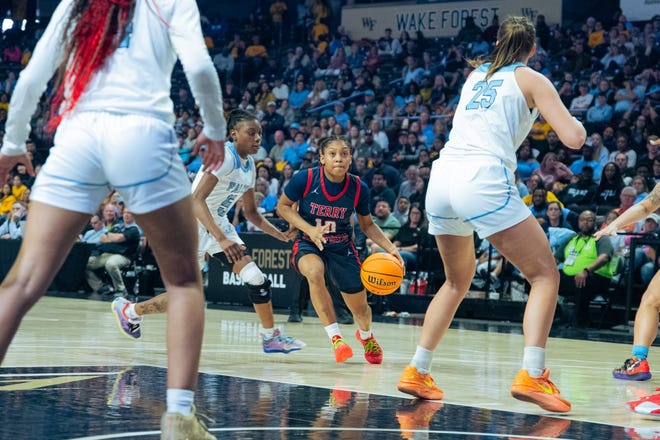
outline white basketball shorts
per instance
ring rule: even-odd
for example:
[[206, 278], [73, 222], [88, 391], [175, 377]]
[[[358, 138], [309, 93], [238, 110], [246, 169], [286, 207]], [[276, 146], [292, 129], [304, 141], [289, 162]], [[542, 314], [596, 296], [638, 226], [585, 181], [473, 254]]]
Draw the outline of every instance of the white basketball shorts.
[[118, 190], [129, 210], [137, 214], [145, 214], [172, 204], [191, 194], [190, 183], [183, 164], [178, 154], [178, 146], [173, 128], [164, 121], [144, 115], [126, 114], [114, 114], [102, 112], [81, 112], [72, 114], [63, 120], [58, 129], [48, 159], [37, 177], [31, 193], [31, 200], [82, 213], [95, 213], [112, 188]]
[[455, 159], [451, 158], [441, 158], [433, 162], [426, 198], [426, 208], [430, 235], [445, 235], [467, 236], [476, 231], [481, 238], [486, 238], [491, 235], [509, 228], [521, 222], [531, 215], [529, 208], [522, 202], [517, 189], [513, 172], [495, 159], [484, 158]]

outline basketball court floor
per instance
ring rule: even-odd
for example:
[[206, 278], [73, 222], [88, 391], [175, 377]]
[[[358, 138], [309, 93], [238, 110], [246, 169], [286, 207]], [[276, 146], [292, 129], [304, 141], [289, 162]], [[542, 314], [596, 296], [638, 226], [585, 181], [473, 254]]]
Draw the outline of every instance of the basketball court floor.
[[[649, 361], [659, 378], [637, 384], [613, 379], [610, 371], [629, 355], [629, 336], [619, 343], [561, 338], [549, 340], [547, 363], [553, 380], [573, 405], [572, 413], [560, 416], [511, 398], [508, 389], [521, 362], [523, 344], [520, 326], [488, 322], [456, 321], [436, 352], [432, 373], [445, 394], [443, 402], [418, 402], [395, 390], [399, 375], [412, 356], [420, 331], [419, 320], [392, 320], [374, 323], [374, 331], [385, 352], [383, 365], [367, 365], [353, 336], [356, 326], [342, 325], [342, 330], [356, 355], [344, 364], [336, 364], [325, 333], [317, 318], [305, 317], [302, 324], [286, 324], [287, 314], [276, 314], [276, 324], [307, 343], [305, 350], [289, 354], [264, 354], [258, 341], [258, 322], [253, 312], [208, 309], [197, 403], [198, 411], [210, 417], [209, 430], [220, 439], [523, 439], [557, 438], [586, 439], [660, 439], [660, 419], [646, 419], [629, 411], [624, 403], [655, 392], [660, 382], [660, 348], [652, 348]], [[156, 439], [159, 435], [159, 420], [164, 408], [166, 363], [164, 314], [145, 318], [142, 339], [134, 341], [118, 332], [108, 298], [93, 300], [47, 296], [27, 315], [0, 371], [0, 439]]]

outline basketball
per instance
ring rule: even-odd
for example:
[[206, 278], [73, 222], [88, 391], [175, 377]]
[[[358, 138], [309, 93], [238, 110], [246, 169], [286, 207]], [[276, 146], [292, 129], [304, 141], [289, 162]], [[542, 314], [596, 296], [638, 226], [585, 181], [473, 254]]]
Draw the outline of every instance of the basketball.
[[388, 295], [398, 290], [402, 281], [405, 271], [404, 267], [397, 258], [390, 254], [380, 252], [371, 255], [364, 260], [361, 267], [361, 280], [367, 290], [376, 295]]

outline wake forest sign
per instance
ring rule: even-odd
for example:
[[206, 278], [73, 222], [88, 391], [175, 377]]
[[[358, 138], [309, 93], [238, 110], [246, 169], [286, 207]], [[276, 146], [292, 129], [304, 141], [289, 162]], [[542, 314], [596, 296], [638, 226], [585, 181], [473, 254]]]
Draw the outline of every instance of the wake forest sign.
[[392, 3], [364, 6], [346, 6], [342, 8], [342, 25], [348, 32], [352, 39], [368, 38], [377, 39], [383, 36], [386, 28], [392, 29], [394, 37], [398, 37], [403, 30], [407, 31], [414, 39], [414, 32], [421, 31], [425, 37], [455, 37], [465, 22], [466, 17], [471, 16], [479, 27], [484, 29], [490, 25], [494, 16], [498, 15], [501, 23], [509, 15], [519, 15], [526, 16], [535, 23], [537, 15], [545, 15], [547, 24], [561, 23], [562, 15], [562, 0], [476, 0], [457, 2], [440, 2], [420, 4], [416, 3]]
[[[271, 282], [272, 300], [274, 307], [285, 308], [289, 306], [293, 296], [299, 291], [301, 278], [290, 265], [290, 260], [292, 253], [292, 242], [284, 243], [263, 233], [248, 233], [239, 235], [247, 247], [247, 253]], [[210, 302], [226, 303], [241, 305], [251, 305], [247, 290], [239, 276], [233, 273], [231, 267], [222, 264], [213, 257], [209, 262], [208, 285], [206, 289], [206, 299]]]

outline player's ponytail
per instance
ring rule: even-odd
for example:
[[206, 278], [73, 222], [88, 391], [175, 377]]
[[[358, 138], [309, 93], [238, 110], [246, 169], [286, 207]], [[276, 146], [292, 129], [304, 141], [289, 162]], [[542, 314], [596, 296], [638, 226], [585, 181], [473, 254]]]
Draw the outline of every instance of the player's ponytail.
[[130, 20], [135, 4], [134, 0], [73, 0], [69, 17], [62, 34], [62, 43], [65, 47], [63, 59], [59, 68], [54, 88], [50, 119], [46, 127], [50, 131], [54, 131], [64, 116], [74, 108], [82, 94], [86, 89], [95, 73], [104, 66], [105, 62], [121, 43], [125, 35], [127, 24]]
[[490, 56], [484, 59], [468, 60], [470, 65], [477, 67], [487, 61], [492, 62], [486, 75], [486, 80], [502, 67], [516, 63], [523, 57], [531, 53], [535, 43], [536, 37], [536, 33], [534, 25], [526, 17], [520, 16], [513, 16], [506, 19], [500, 26], [497, 37], [497, 43], [494, 50]]

